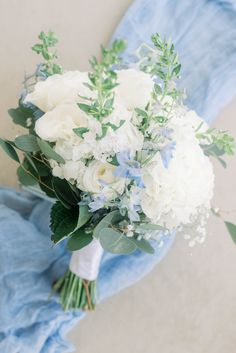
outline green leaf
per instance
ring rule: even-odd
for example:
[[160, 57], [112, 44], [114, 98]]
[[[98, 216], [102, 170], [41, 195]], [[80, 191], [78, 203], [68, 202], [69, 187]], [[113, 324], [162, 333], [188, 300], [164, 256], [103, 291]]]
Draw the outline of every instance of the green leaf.
[[16, 137], [15, 142], [16, 147], [26, 152], [37, 152], [40, 150], [39, 146], [37, 142], [37, 138], [35, 136], [31, 135], [24, 135]]
[[49, 197], [54, 198], [56, 199], [56, 195], [53, 189], [52, 180], [52, 175], [48, 174], [50, 175], [45, 176], [41, 176], [41, 180], [43, 183], [44, 184], [40, 183], [39, 185], [41, 190]]
[[136, 244], [123, 234], [110, 228], [104, 228], [100, 230], [99, 237], [101, 245], [106, 251], [116, 254], [127, 254], [131, 253], [137, 249], [137, 248]]
[[161, 85], [155, 84], [154, 86], [154, 90], [156, 94], [157, 95], [161, 95], [162, 94], [162, 90], [160, 86]]
[[77, 195], [75, 195], [75, 194], [68, 184], [68, 183], [65, 179], [61, 179], [56, 177], [53, 177], [52, 180], [52, 185], [55, 192], [56, 196], [61, 203], [67, 208], [71, 208], [71, 206], [74, 206], [78, 204], [79, 199]]
[[41, 162], [38, 160], [37, 160], [29, 155], [27, 156], [30, 157], [35, 167], [38, 172], [39, 176], [43, 176], [41, 177], [48, 176], [51, 172], [50, 167], [46, 165], [42, 162]]
[[17, 175], [19, 180], [22, 185], [27, 186], [31, 186], [37, 184], [37, 180], [32, 176], [24, 170], [22, 166], [19, 166], [17, 170]]
[[12, 145], [9, 141], [5, 140], [4, 140], [0, 138], [0, 145], [3, 149], [7, 155], [15, 161], [19, 163], [20, 163], [19, 157], [18, 157], [17, 153]]
[[86, 233], [84, 229], [79, 229], [74, 232], [71, 237], [68, 241], [67, 246], [69, 250], [74, 251], [79, 250], [83, 248], [89, 244], [93, 239], [92, 235], [87, 233]]
[[225, 154], [225, 151], [224, 150], [219, 148], [216, 144], [211, 144], [208, 148], [211, 152], [213, 154], [217, 156], [221, 156]]
[[222, 158], [218, 157], [217, 158], [218, 162], [219, 161], [223, 168], [227, 168], [227, 164]]
[[111, 158], [111, 162], [110, 160], [109, 163], [115, 166], [118, 166], [119, 165], [116, 155], [115, 155]]
[[109, 127], [110, 127], [115, 131], [121, 127], [125, 122], [125, 120], [121, 120], [118, 126], [113, 124], [109, 122], [105, 125]]
[[19, 103], [19, 107], [15, 108], [17, 109], [13, 109], [13, 108], [8, 110], [8, 114], [10, 115], [13, 120], [14, 123], [22, 126], [25, 128], [27, 128], [27, 119], [33, 117], [33, 112], [30, 108], [24, 107], [22, 103], [20, 101]]
[[99, 234], [101, 230], [102, 229], [108, 227], [112, 224], [114, 224], [118, 222], [123, 219], [123, 217], [118, 210], [114, 210], [105, 216], [97, 225], [94, 229], [93, 233], [93, 237], [98, 238], [99, 238]]
[[32, 49], [34, 51], [38, 54], [42, 52], [43, 46], [42, 44], [37, 44], [33, 46]]
[[65, 160], [58, 154], [53, 150], [49, 143], [43, 140], [40, 140], [38, 137], [37, 141], [41, 151], [47, 158], [52, 159], [58, 162], [59, 163], [65, 164]]
[[181, 69], [181, 64], [177, 64], [179, 65], [175, 66], [172, 72], [172, 75], [174, 75], [178, 77], [179, 74]]
[[79, 108], [83, 111], [88, 114], [90, 114], [94, 112], [94, 108], [93, 108], [89, 105], [82, 103], [78, 103]]
[[90, 131], [88, 130], [90, 129], [83, 127], [79, 128], [76, 128], [72, 130], [75, 132], [76, 136], [77, 135], [82, 138], [83, 138], [83, 134]]
[[79, 208], [79, 216], [78, 223], [76, 228], [78, 229], [85, 225], [92, 216], [92, 213], [89, 212], [89, 209], [87, 205], [81, 205]]
[[141, 250], [147, 253], [152, 254], [155, 252], [154, 248], [152, 247], [148, 241], [143, 238], [139, 240], [133, 237], [130, 237], [129, 239], [134, 242], [137, 247]]
[[143, 117], [144, 119], [148, 119], [148, 115], [146, 111], [139, 108], [135, 108], [135, 111], [138, 115], [139, 116]]
[[236, 244], [236, 225], [230, 222], [224, 221], [226, 222], [224, 222], [230, 235], [231, 235], [231, 237], [234, 243]]
[[70, 209], [65, 208], [60, 202], [56, 202], [53, 206], [51, 210], [50, 219], [50, 227], [53, 233], [52, 237], [51, 238], [54, 243], [57, 243], [62, 240], [68, 236], [73, 232], [76, 227], [78, 219], [79, 207], [75, 207]]

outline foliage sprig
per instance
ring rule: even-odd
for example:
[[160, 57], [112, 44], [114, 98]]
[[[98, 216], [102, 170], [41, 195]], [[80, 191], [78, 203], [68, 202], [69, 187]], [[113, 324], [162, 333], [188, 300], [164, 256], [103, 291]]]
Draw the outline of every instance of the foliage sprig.
[[55, 46], [58, 42], [58, 40], [54, 32], [50, 31], [49, 31], [47, 35], [45, 32], [41, 32], [38, 37], [40, 41], [40, 43], [35, 44], [32, 48], [32, 50], [41, 55], [45, 61], [46, 62], [42, 63], [41, 72], [47, 76], [50, 76], [56, 74], [60, 74], [62, 71], [62, 67], [54, 61], [58, 58], [56, 50], [54, 49], [51, 51], [50, 49], [55, 47]]

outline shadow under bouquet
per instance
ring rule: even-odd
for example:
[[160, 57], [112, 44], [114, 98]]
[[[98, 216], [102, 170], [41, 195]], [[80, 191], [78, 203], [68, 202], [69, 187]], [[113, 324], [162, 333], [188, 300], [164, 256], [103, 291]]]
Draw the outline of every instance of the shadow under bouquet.
[[[204, 241], [206, 233], [205, 226], [211, 211], [219, 217], [219, 211], [211, 207], [214, 184], [214, 174], [210, 156], [216, 157], [225, 168], [224, 154], [233, 155], [235, 146], [234, 139], [226, 132], [210, 128], [195, 112], [188, 109], [183, 103], [184, 93], [178, 90], [177, 81], [180, 75], [181, 66], [172, 43], [157, 34], [152, 36], [150, 45], [143, 44], [137, 50], [130, 66], [120, 58], [126, 43], [121, 40], [115, 40], [109, 49], [101, 47], [101, 59], [91, 58], [91, 72], [65, 71], [56, 63], [57, 55], [54, 49], [57, 40], [53, 32], [43, 33], [39, 35], [40, 42], [31, 49], [43, 56], [43, 61], [32, 76], [25, 78], [24, 89], [16, 109], [10, 109], [9, 113], [15, 123], [27, 129], [29, 133], [17, 137], [14, 141], [0, 139], [0, 143], [5, 152], [19, 164], [17, 174], [21, 184], [37, 194], [42, 193], [54, 201], [51, 211], [52, 242], [56, 244], [66, 240], [68, 249], [73, 251], [68, 271], [53, 286], [60, 294], [62, 306], [65, 310], [79, 308], [90, 310], [95, 307], [96, 280], [103, 251], [125, 255], [138, 250], [152, 254], [154, 250], [152, 246], [154, 240], [162, 247], [163, 238], [181, 232], [191, 246]], [[225, 222], [232, 237], [236, 241], [236, 228], [234, 224]]]

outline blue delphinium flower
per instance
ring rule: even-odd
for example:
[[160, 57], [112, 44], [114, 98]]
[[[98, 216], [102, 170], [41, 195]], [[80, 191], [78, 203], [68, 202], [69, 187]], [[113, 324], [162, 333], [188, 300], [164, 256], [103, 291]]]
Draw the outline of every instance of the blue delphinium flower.
[[94, 196], [92, 201], [88, 204], [89, 207], [91, 212], [94, 212], [98, 210], [99, 209], [103, 208], [107, 200], [105, 196], [103, 194], [99, 194], [99, 195]]
[[127, 190], [125, 195], [121, 198], [119, 205], [119, 207], [122, 215], [124, 210], [125, 211], [127, 211], [130, 221], [135, 222], [140, 220], [139, 213], [141, 211], [140, 200], [140, 189], [137, 187], [132, 187], [129, 191]]
[[163, 128], [159, 129], [159, 134], [165, 138], [169, 140], [171, 140], [171, 135], [173, 134], [174, 130], [171, 128], [165, 127], [161, 127]]
[[134, 181], [136, 185], [140, 188], [144, 188], [144, 182], [143, 184], [141, 169], [140, 164], [138, 161], [134, 160], [134, 158], [133, 154], [129, 151], [125, 151], [116, 154], [116, 157], [119, 164], [114, 172], [114, 176], [126, 178]]
[[162, 161], [165, 168], [168, 168], [170, 161], [173, 157], [173, 150], [174, 150], [176, 146], [176, 142], [174, 140], [163, 147], [160, 151]]

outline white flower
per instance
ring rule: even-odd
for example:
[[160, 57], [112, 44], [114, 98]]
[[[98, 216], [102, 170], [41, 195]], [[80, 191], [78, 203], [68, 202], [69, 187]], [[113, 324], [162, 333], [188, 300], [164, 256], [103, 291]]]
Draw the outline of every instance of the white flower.
[[127, 109], [133, 110], [135, 107], [143, 108], [147, 105], [150, 100], [152, 91], [153, 91], [154, 83], [150, 75], [138, 70], [132, 69], [128, 69], [126, 70], [121, 70], [117, 72], [117, 81], [119, 85], [115, 88], [115, 92], [119, 99], [123, 102]]
[[204, 207], [209, 210], [210, 205], [210, 201], [213, 195], [214, 181], [214, 177], [213, 168], [209, 158], [205, 156], [195, 135], [195, 131], [193, 127], [193, 122], [188, 115], [189, 120], [183, 118], [181, 124], [179, 118], [172, 119], [170, 126], [174, 129], [173, 138], [176, 142], [176, 148], [173, 153], [173, 157], [167, 169], [163, 166], [159, 153], [158, 152], [152, 162], [144, 169], [144, 180], [145, 188], [142, 192], [141, 205], [144, 213], [155, 223], [167, 224], [168, 227], [172, 228], [182, 224], [187, 224], [191, 222], [192, 217], [197, 215], [199, 208]]
[[50, 164], [52, 168], [52, 173], [53, 175], [62, 179], [65, 179], [73, 184], [76, 183], [80, 184], [81, 182], [81, 178], [82, 178], [85, 171], [85, 165], [83, 162], [79, 161], [66, 161], [65, 164], [60, 164], [53, 160], [49, 160]]
[[115, 166], [108, 163], [103, 163], [99, 161], [92, 161], [89, 165], [85, 170], [82, 180], [81, 186], [82, 190], [96, 194], [102, 191], [105, 196], [111, 198], [117, 194], [121, 194], [124, 190], [125, 183], [123, 179], [114, 176]]
[[46, 113], [40, 118], [36, 122], [35, 126], [35, 130], [38, 136], [43, 139], [49, 141], [54, 142], [62, 138], [66, 139], [71, 136], [75, 135], [73, 129], [80, 127], [87, 127], [87, 117], [84, 112], [79, 109], [76, 104], [62, 104], [59, 105], [51, 111]]
[[105, 137], [98, 141], [97, 140], [97, 145], [93, 152], [96, 159], [102, 159], [103, 153], [107, 156], [116, 154], [116, 153], [129, 150], [134, 153], [142, 149], [144, 139], [142, 133], [132, 124], [127, 122], [115, 131], [110, 128]]
[[60, 104], [69, 103], [75, 103], [79, 101], [79, 95], [84, 96], [91, 97], [92, 93], [89, 88], [84, 85], [84, 83], [89, 81], [87, 72], [71, 71], [62, 74], [58, 74], [51, 76], [44, 81], [41, 81], [36, 84], [33, 92], [27, 95], [24, 102], [29, 102], [33, 104], [42, 110], [42, 111], [47, 112], [53, 109]]

